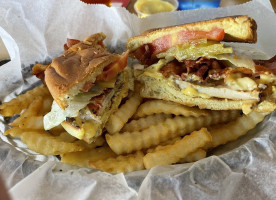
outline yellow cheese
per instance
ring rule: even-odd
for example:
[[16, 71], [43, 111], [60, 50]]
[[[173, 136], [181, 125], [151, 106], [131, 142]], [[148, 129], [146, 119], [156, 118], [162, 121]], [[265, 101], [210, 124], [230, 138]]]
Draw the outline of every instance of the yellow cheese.
[[276, 81], [276, 77], [274, 75], [270, 74], [261, 74], [260, 77], [260, 82], [264, 84], [271, 83]]
[[241, 74], [237, 73], [238, 74], [231, 74], [230, 77], [225, 80], [225, 82], [231, 89], [236, 90], [242, 90], [249, 91], [253, 90], [257, 88], [257, 85], [255, 81], [248, 77], [241, 77]]
[[244, 114], [248, 115], [252, 110], [252, 104], [242, 104], [242, 110]]
[[272, 96], [275, 100], [276, 98], [276, 86], [272, 86], [272, 93], [273, 91]]
[[182, 90], [182, 93], [186, 94], [185, 95], [194, 97], [198, 96], [198, 93], [196, 89], [190, 86]]
[[199, 93], [194, 87], [190, 86], [187, 87], [181, 91], [182, 93], [188, 96], [194, 97], [209, 98], [210, 98], [210, 96], [206, 94], [202, 93]]

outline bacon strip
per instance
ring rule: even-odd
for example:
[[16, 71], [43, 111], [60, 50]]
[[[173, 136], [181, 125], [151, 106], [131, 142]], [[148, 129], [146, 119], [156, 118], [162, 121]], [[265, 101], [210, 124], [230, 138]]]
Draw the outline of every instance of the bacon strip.
[[123, 53], [117, 61], [110, 64], [106, 67], [104, 69], [102, 73], [103, 74], [98, 75], [97, 78], [98, 81], [109, 81], [116, 77], [127, 65], [128, 55], [129, 55], [129, 51], [127, 51]]
[[174, 75], [180, 77], [184, 80], [186, 78], [186, 74], [194, 74], [199, 77], [202, 81], [207, 81], [209, 77], [215, 79], [222, 75], [222, 72], [226, 73], [225, 72], [225, 66], [221, 63], [218, 61], [214, 59], [208, 59], [203, 57], [196, 60], [186, 60], [182, 63], [175, 60], [169, 63], [162, 67], [159, 71], [161, 73], [167, 78], [171, 75]]
[[80, 40], [75, 39], [71, 39], [67, 38], [67, 41], [65, 45], [64, 43], [64, 50], [66, 51], [67, 50], [74, 45], [80, 43]]
[[134, 57], [142, 63], [143, 65], [148, 66], [149, 66], [158, 61], [157, 57], [152, 53], [151, 46], [147, 44], [145, 45], [143, 45], [137, 49], [133, 52]]
[[91, 82], [86, 82], [82, 88], [79, 90], [83, 92], [87, 92], [95, 85]]
[[34, 65], [33, 69], [32, 67], [33, 75], [34, 75], [38, 78], [42, 80], [41, 81], [45, 84], [45, 76], [44, 72], [48, 66], [49, 65], [37, 64], [35, 65]]
[[160, 69], [160, 71], [163, 75], [163, 76], [167, 78], [171, 75], [180, 75], [186, 71], [186, 68], [181, 66], [179, 62], [175, 61], [174, 61], [172, 62], [171, 62], [167, 64]]
[[101, 95], [94, 97], [91, 99], [89, 104], [87, 105], [91, 113], [95, 114], [97, 115], [101, 107], [102, 109], [103, 105], [103, 101], [105, 98], [111, 91], [110, 89], [106, 90], [101, 94]]
[[265, 72], [269, 72], [274, 74], [275, 76], [276, 74], [276, 54], [275, 56], [268, 60], [254, 60], [254, 61], [256, 65], [255, 67], [257, 72], [261, 73]]

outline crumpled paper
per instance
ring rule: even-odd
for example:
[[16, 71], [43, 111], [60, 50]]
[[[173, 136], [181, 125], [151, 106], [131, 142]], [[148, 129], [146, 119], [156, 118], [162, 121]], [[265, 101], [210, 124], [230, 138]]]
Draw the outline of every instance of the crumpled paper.
[[[15, 199], [173, 199], [276, 199], [276, 195], [274, 192], [276, 176], [276, 154], [275, 150], [276, 138], [276, 117], [274, 113], [245, 136], [236, 141], [214, 150], [213, 156], [206, 158], [195, 163], [166, 166], [159, 166], [152, 169], [124, 174], [113, 175], [92, 169], [80, 168], [61, 163], [53, 156], [42, 156], [28, 150], [20, 141], [8, 138], [1, 134], [0, 145], [0, 172], [5, 181], [11, 195]], [[68, 1], [64, 0], [57, 1], [53, 0], [44, 1], [40, 0], [12, 0], [6, 1], [2, 0], [0, 6], [0, 35], [8, 51], [11, 58], [10, 62], [0, 67], [0, 101], [7, 101], [23, 91], [37, 84], [37, 79], [30, 75], [31, 66], [38, 62], [47, 63], [54, 57], [60, 54], [66, 38], [82, 39], [91, 34], [102, 31], [107, 35], [106, 43], [112, 51], [121, 53], [124, 49], [124, 45], [128, 38], [138, 34], [148, 29], [226, 16], [247, 14], [255, 19], [258, 25], [258, 40], [257, 44], [247, 46], [259, 49], [271, 57], [276, 53], [276, 40], [274, 36], [276, 29], [276, 16], [268, 0], [263, 1], [257, 0], [242, 5], [224, 8], [200, 10], [184, 11], [157, 14], [141, 20], [123, 8], [110, 8], [100, 5], [87, 5], [77, 0]], [[8, 128], [4, 119], [0, 116], [0, 129], [2, 133]]]

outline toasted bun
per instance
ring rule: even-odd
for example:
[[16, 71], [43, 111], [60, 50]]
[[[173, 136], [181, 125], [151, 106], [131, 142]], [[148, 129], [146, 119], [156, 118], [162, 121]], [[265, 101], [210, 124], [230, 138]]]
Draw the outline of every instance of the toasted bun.
[[202, 109], [221, 110], [241, 110], [244, 105], [253, 104], [257, 101], [251, 100], [232, 100], [213, 98], [208, 98], [194, 97], [188, 96], [182, 93], [180, 89], [170, 84], [164, 79], [160, 78], [156, 78], [142, 74], [137, 78], [143, 85], [143, 86], [140, 92], [141, 96], [145, 98], [150, 98], [161, 99], [178, 103], [189, 106], [197, 106]]
[[154, 40], [161, 37], [169, 34], [173, 34], [185, 30], [193, 30], [210, 31], [215, 27], [224, 29], [225, 35], [223, 41], [232, 42], [240, 42], [255, 43], [257, 40], [257, 32], [256, 34], [257, 27], [256, 22], [251, 18], [247, 16], [230, 16], [232, 17], [227, 17], [210, 20], [175, 26], [171, 26], [169, 27], [156, 29], [147, 31], [140, 35], [135, 37], [130, 38], [127, 43], [127, 49], [133, 51], [144, 44], [150, 43]]
[[101, 74], [105, 66], [119, 59], [119, 55], [114, 55], [107, 52], [105, 48], [101, 45], [102, 41], [105, 37], [103, 33], [99, 33], [91, 36], [87, 38], [82, 42], [73, 46], [69, 49], [62, 55], [52, 60], [52, 62], [49, 66], [45, 71], [45, 80], [46, 84], [55, 100], [61, 108], [65, 109], [68, 105], [70, 101], [79, 91], [84, 85], [87, 81], [94, 82], [99, 74]]

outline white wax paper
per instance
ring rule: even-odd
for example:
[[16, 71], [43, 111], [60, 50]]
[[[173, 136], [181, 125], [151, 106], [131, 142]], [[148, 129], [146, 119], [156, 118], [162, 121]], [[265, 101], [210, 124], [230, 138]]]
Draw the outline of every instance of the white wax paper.
[[[0, 172], [8, 187], [13, 199], [129, 199], [276, 199], [274, 189], [276, 185], [276, 154], [275, 150], [276, 138], [276, 121], [275, 114], [266, 118], [265, 122], [260, 124], [246, 136], [240, 139], [214, 151], [215, 155], [191, 164], [156, 167], [150, 170], [139, 171], [127, 174], [112, 175], [92, 169], [79, 168], [58, 162], [56, 158], [39, 155], [30, 151], [17, 140], [13, 140], [0, 134]], [[271, 57], [276, 53], [276, 17], [268, 0], [263, 1], [257, 0], [242, 5], [224, 8], [175, 12], [163, 14], [157, 14], [141, 20], [123, 8], [110, 8], [100, 5], [87, 5], [77, 0], [49, 0], [45, 1], [41, 0], [0, 0], [0, 35], [8, 51], [11, 61], [0, 67], [0, 101], [6, 101], [12, 98], [17, 94], [37, 84], [37, 79], [30, 76], [31, 66], [38, 62], [48, 62], [63, 51], [63, 44], [67, 38], [83, 39], [88, 35], [98, 32], [103, 32], [107, 35], [106, 44], [110, 47], [111, 51], [122, 52], [127, 39], [148, 29], [232, 15], [248, 15], [256, 20], [258, 25], [258, 41], [256, 45], [247, 45], [259, 49]], [[4, 119], [0, 117], [0, 129], [2, 133], [8, 128]]]

